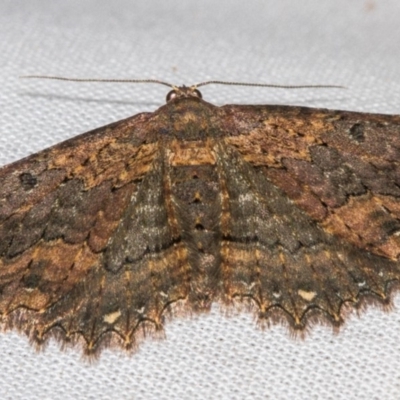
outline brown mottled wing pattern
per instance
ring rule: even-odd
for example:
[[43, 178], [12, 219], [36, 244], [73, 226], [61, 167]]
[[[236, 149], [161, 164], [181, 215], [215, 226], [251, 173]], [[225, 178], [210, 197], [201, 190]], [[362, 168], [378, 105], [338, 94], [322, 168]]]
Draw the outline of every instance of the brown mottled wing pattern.
[[162, 331], [164, 314], [178, 310], [207, 311], [214, 300], [228, 305], [248, 299], [254, 305], [261, 320], [268, 321], [285, 316], [293, 329], [302, 330], [310, 318], [324, 316], [335, 326], [343, 322], [343, 304], [361, 305], [363, 299], [374, 299], [388, 304], [390, 287], [400, 278], [400, 117], [274, 106], [232, 106], [216, 107], [196, 97], [177, 97], [153, 113], [139, 115], [82, 135], [0, 169], [0, 314], [3, 328], [19, 328], [39, 344], [55, 333], [65, 342], [84, 338], [86, 354], [95, 354], [104, 345], [115, 343], [129, 350], [137, 344], [139, 335]]
[[180, 263], [179, 246], [173, 243], [178, 234], [169, 224], [164, 195], [163, 153], [160, 144], [146, 127], [151, 114], [142, 114], [79, 136], [3, 168], [0, 172], [0, 311], [4, 327], [16, 327], [26, 332], [31, 338], [40, 343], [50, 334], [60, 334], [64, 340], [74, 341], [81, 336], [86, 340], [86, 351], [90, 354], [108, 339], [118, 340], [128, 349], [133, 343], [133, 331], [148, 319], [157, 325], [166, 300], [162, 296], [163, 290], [176, 298], [183, 294], [174, 292], [175, 279], [180, 277], [170, 276], [168, 271]]
[[388, 303], [391, 284], [400, 279], [400, 117], [280, 106], [224, 106], [227, 133], [220, 148], [220, 162], [226, 184], [227, 212], [231, 214], [224, 233], [223, 254], [227, 298], [249, 296], [259, 305], [261, 317], [275, 316], [277, 310], [282, 311], [294, 328], [304, 329], [308, 317], [325, 315], [334, 325], [342, 322], [341, 310], [344, 303], [350, 303], [359, 306], [363, 299], [375, 299], [384, 303]]

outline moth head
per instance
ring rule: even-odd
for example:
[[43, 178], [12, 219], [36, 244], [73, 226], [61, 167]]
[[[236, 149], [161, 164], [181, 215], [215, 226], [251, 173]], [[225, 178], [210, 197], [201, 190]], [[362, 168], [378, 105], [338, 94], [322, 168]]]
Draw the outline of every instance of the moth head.
[[169, 102], [176, 99], [181, 98], [190, 98], [188, 97], [202, 98], [202, 95], [200, 91], [194, 86], [187, 87], [183, 85], [179, 87], [175, 86], [173, 88], [167, 95], [166, 97], [166, 101]]

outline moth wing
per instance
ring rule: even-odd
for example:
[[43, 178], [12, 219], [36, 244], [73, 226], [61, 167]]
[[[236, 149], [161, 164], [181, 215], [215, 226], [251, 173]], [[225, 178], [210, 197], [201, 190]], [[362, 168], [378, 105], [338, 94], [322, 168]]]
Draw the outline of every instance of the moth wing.
[[[165, 270], [166, 265], [175, 266], [179, 259], [176, 248], [171, 248], [174, 239], [168, 224], [168, 216], [163, 195], [162, 154], [157, 136], [145, 127], [152, 114], [141, 114], [76, 137], [2, 168], [0, 172], [0, 310], [3, 328], [18, 327], [40, 344], [50, 333], [62, 333], [64, 339], [73, 340], [81, 336], [86, 340], [86, 352], [93, 353], [105, 337], [119, 340], [126, 348], [135, 344], [135, 333], [141, 321], [157, 328], [163, 307], [169, 298], [160, 300], [152, 291], [162, 292], [164, 286], [173, 290], [172, 279]], [[164, 224], [165, 230], [157, 230], [158, 223]], [[168, 293], [172, 296], [179, 297], [177, 293]]]
[[232, 242], [225, 243], [224, 262], [233, 267], [228, 298], [233, 295], [253, 298], [265, 317], [282, 309], [294, 328], [304, 329], [308, 317], [319, 311], [335, 324], [340, 324], [342, 305], [348, 302], [358, 305], [366, 298], [388, 303], [390, 284], [400, 279], [400, 117], [280, 106], [224, 106], [224, 136], [220, 150], [221, 168], [226, 180], [231, 216], [230, 235]]

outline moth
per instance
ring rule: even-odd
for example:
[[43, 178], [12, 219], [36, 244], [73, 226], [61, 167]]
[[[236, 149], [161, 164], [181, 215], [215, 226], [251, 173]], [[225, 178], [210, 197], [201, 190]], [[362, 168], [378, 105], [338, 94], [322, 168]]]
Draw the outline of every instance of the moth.
[[139, 114], [78, 136], [0, 169], [0, 311], [2, 328], [23, 331], [38, 346], [54, 335], [64, 344], [81, 342], [86, 355], [97, 355], [103, 347], [114, 345], [134, 350], [144, 335], [156, 335], [163, 331], [165, 319], [174, 315], [207, 312], [215, 301], [227, 308], [251, 309], [261, 323], [287, 322], [293, 332], [302, 332], [315, 321], [340, 326], [348, 309], [372, 302], [390, 306], [392, 291], [400, 277], [400, 116], [371, 114], [290, 106], [258, 105], [227, 105], [218, 107], [204, 101], [198, 88], [208, 82], [190, 87], [172, 87], [165, 105], [154, 112]]

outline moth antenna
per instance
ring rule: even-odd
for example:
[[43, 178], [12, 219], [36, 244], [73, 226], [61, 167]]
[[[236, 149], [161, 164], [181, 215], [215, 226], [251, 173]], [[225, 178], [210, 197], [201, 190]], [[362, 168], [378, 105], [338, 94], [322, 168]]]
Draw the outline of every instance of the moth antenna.
[[237, 82], [224, 81], [214, 80], [210, 80], [212, 81], [207, 81], [194, 85], [194, 87], [199, 87], [212, 84], [227, 85], [240, 86], [263, 87], [276, 88], [293, 89], [316, 88], [346, 88], [345, 86], [337, 85], [287, 85], [267, 84], [259, 83]]
[[[58, 76], [36, 75], [19, 76], [23, 79], [44, 79], [77, 82], [96, 82], [119, 83], [154, 83], [163, 85], [172, 88], [176, 88], [176, 86], [164, 81], [153, 79], [108, 79], [86, 78], [71, 78]], [[266, 84], [260, 83], [238, 82], [212, 80], [208, 81], [202, 82], [192, 86], [194, 88], [212, 84], [240, 86], [262, 87], [277, 88], [292, 89], [315, 88], [346, 88], [345, 86], [337, 85], [288, 85]]]
[[20, 78], [25, 79], [43, 79], [56, 80], [76, 82], [97, 82], [120, 83], [155, 83], [163, 85], [173, 88], [176, 87], [169, 83], [162, 81], [154, 79], [99, 79], [93, 78], [95, 79], [89, 78], [70, 78], [57, 76], [35, 75], [27, 75], [25, 76], [20, 76]]

